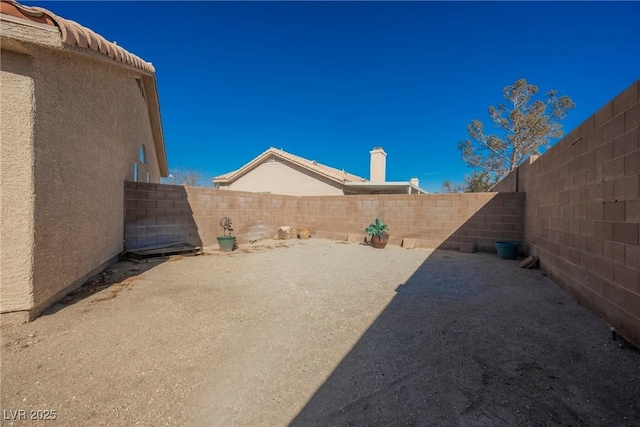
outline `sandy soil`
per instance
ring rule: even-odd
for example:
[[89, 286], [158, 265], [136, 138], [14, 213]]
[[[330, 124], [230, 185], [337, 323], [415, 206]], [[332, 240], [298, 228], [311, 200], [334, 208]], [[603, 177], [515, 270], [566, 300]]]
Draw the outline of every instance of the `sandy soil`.
[[[496, 255], [403, 249], [392, 245], [381, 251], [364, 245], [313, 239], [302, 241], [262, 241], [227, 254], [210, 251], [207, 255], [140, 264], [122, 262], [30, 324], [2, 327], [1, 395], [2, 425], [301, 425], [640, 425], [640, 353], [620, 340], [612, 340], [608, 327], [589, 311], [580, 306], [539, 271], [518, 269], [516, 261], [499, 260]], [[24, 410], [27, 418], [55, 414], [56, 421], [12, 420]]]

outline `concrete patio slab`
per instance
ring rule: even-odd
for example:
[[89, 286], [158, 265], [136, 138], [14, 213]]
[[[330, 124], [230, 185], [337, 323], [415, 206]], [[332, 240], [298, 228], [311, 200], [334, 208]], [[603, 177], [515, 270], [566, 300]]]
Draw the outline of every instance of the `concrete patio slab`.
[[[395, 245], [379, 251], [365, 245], [310, 238], [306, 240], [262, 241], [227, 254], [211, 251], [206, 255], [145, 264], [120, 263], [109, 272], [106, 282], [80, 293], [28, 325], [2, 326], [1, 406], [4, 411], [56, 410], [56, 425], [322, 425], [636, 425], [640, 419], [640, 353], [620, 340], [614, 341], [606, 324], [571, 298], [538, 270], [518, 269], [518, 261], [503, 260], [491, 254], [415, 249], [409, 252]], [[32, 421], [3, 419], [1, 425], [30, 425]]]

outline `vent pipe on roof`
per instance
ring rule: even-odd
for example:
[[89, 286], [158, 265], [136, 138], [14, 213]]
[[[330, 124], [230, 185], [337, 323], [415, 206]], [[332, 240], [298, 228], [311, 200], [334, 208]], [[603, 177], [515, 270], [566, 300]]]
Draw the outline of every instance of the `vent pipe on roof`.
[[380, 147], [375, 147], [370, 153], [370, 182], [386, 182], [386, 159], [387, 153]]

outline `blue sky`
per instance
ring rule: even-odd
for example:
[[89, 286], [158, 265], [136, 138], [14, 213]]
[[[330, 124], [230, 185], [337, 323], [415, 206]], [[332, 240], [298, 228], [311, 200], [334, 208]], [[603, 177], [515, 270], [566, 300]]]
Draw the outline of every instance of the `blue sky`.
[[457, 143], [467, 137], [466, 126], [474, 117], [488, 123], [487, 106], [502, 101], [502, 88], [522, 77], [539, 86], [542, 92], [554, 89], [573, 98], [577, 106], [563, 123], [568, 132], [640, 77], [640, 3], [628, 2], [205, 2], [23, 2], [44, 7], [59, 15], [80, 22], [156, 66], [164, 133], [170, 168], [195, 168], [209, 177], [236, 169], [271, 146], [363, 176], [369, 177], [369, 150], [381, 145], [387, 153], [387, 180], [407, 180], [416, 175], [424, 189], [437, 192], [446, 179], [460, 183], [471, 170], [461, 161]]

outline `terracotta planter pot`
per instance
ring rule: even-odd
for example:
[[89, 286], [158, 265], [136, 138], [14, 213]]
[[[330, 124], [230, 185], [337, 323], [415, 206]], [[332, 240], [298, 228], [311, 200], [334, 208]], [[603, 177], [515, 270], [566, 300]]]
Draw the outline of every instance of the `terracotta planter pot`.
[[389, 239], [389, 235], [385, 233], [381, 236], [373, 236], [370, 240], [370, 245], [374, 247], [379, 249], [383, 249], [385, 248], [387, 244]]
[[306, 228], [300, 228], [299, 231], [299, 238], [302, 239], [308, 239], [310, 236], [310, 230]]

